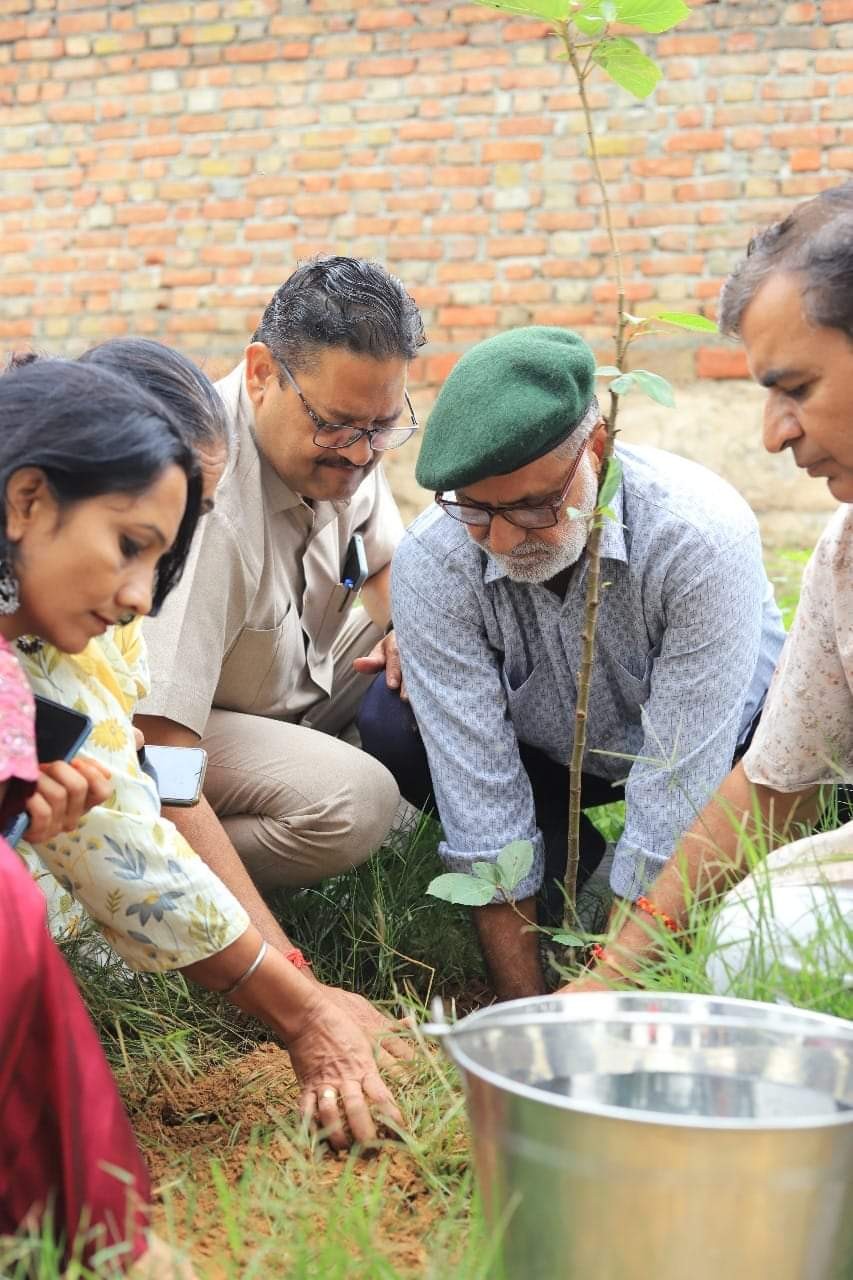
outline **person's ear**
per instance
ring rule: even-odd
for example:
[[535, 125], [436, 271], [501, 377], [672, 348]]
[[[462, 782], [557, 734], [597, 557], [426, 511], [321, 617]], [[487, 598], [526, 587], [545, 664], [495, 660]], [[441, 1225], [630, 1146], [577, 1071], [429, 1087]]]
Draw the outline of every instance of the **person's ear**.
[[588, 449], [596, 476], [600, 473], [603, 455], [607, 439], [607, 425], [603, 418], [594, 429], [590, 439]]
[[253, 342], [248, 345], [245, 351], [246, 369], [246, 387], [250, 400], [257, 409], [262, 403], [272, 378], [277, 384], [280, 376], [280, 368], [266, 344], [259, 342]]
[[36, 467], [23, 467], [13, 473], [7, 481], [5, 496], [6, 524], [6, 540], [11, 543], [18, 543], [35, 521], [47, 511], [56, 511], [56, 501], [43, 471]]

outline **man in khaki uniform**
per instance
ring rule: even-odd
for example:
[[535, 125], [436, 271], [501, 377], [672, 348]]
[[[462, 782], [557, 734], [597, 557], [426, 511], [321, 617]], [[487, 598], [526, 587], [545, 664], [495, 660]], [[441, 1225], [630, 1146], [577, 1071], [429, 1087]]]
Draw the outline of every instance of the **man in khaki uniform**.
[[[158, 618], [146, 624], [153, 686], [139, 722], [149, 742], [204, 746], [209, 755], [204, 804], [171, 813], [189, 842], [222, 874], [236, 849], [259, 889], [306, 885], [356, 865], [381, 843], [393, 820], [399, 796], [395, 782], [381, 764], [336, 736], [347, 732], [370, 676], [384, 666], [389, 685], [399, 685], [399, 658], [388, 627], [390, 562], [403, 525], [379, 464], [382, 452], [407, 441], [417, 425], [405, 387], [408, 365], [425, 338], [417, 308], [400, 283], [375, 263], [328, 257], [302, 265], [273, 296], [241, 364], [218, 384], [234, 432], [236, 453], [196, 542], [183, 580]], [[361, 607], [353, 608], [355, 592], [342, 584], [348, 549], [354, 534], [362, 537], [368, 576], [361, 589]]]

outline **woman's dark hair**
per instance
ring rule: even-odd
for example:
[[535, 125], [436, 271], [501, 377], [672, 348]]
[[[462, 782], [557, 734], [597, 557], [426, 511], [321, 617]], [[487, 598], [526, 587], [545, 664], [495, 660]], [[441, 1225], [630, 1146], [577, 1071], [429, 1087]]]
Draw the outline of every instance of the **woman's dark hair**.
[[251, 340], [264, 343], [276, 358], [293, 370], [307, 370], [321, 349], [337, 347], [380, 360], [398, 356], [411, 361], [426, 340], [419, 309], [400, 281], [377, 262], [333, 255], [315, 258], [300, 265], [273, 295]]
[[787, 217], [768, 226], [751, 239], [745, 257], [726, 280], [721, 295], [719, 311], [721, 332], [732, 335], [738, 335], [744, 312], [761, 286], [776, 272], [798, 275], [802, 281], [805, 311], [812, 323], [818, 326], [840, 329], [853, 341], [853, 185], [853, 181], [823, 192], [816, 197], [800, 204]]
[[227, 446], [229, 442], [228, 422], [223, 402], [206, 374], [192, 361], [174, 349], [147, 338], [131, 337], [110, 339], [88, 350], [78, 358], [79, 362], [108, 369], [122, 377], [128, 377], [165, 403], [194, 446]]
[[[175, 543], [159, 562], [151, 612], [156, 612], [181, 576], [201, 510], [202, 482], [195, 456], [178, 423], [164, 404], [137, 384], [128, 382], [106, 369], [61, 359], [41, 359], [7, 371], [0, 379], [0, 514], [5, 532], [5, 493], [10, 477], [24, 466], [42, 470], [61, 509], [109, 493], [141, 494], [147, 490], [171, 464], [180, 467], [187, 479], [187, 501]], [[6, 558], [12, 553], [3, 533]]]

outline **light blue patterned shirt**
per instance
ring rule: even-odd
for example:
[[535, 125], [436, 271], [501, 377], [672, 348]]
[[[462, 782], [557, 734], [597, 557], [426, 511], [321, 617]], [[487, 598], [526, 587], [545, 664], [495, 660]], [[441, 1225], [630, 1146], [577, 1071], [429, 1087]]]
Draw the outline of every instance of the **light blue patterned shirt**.
[[[701, 807], [730, 770], [733, 756], [762, 700], [784, 640], [783, 627], [763, 565], [758, 525], [748, 505], [727, 483], [701, 466], [656, 449], [618, 445], [624, 477], [602, 536], [602, 599], [599, 612], [584, 771], [609, 780], [626, 782], [626, 826], [616, 850], [610, 881], [616, 894], [634, 899], [654, 878]], [[534, 841], [533, 869], [516, 891], [519, 898], [535, 893], [543, 880], [544, 852], [529, 781], [519, 757], [519, 739], [568, 765], [572, 743], [587, 562], [583, 556], [562, 601], [544, 585], [513, 582], [470, 537], [464, 526], [434, 507], [415, 520], [395, 554], [392, 570], [393, 615], [407, 687], [424, 741], [445, 838], [439, 849], [448, 869], [467, 872], [474, 860], [494, 861], [500, 849], [515, 838]]]

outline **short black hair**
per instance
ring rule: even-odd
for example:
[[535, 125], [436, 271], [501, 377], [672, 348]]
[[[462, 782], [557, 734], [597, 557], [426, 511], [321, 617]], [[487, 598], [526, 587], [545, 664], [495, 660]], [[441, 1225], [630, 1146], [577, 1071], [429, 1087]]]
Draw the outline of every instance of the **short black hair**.
[[732, 335], [739, 334], [743, 314], [759, 289], [773, 273], [797, 274], [802, 279], [804, 303], [808, 317], [817, 326], [840, 329], [853, 341], [853, 181], [848, 181], [798, 205], [789, 215], [765, 228], [751, 239], [745, 256], [726, 280], [720, 297], [719, 318], [721, 332]]
[[187, 501], [175, 542], [159, 561], [151, 611], [155, 614], [181, 576], [201, 511], [202, 481], [195, 455], [181, 428], [164, 403], [136, 383], [131, 383], [104, 367], [51, 357], [13, 367], [0, 378], [0, 512], [3, 552], [7, 559], [12, 553], [5, 539], [5, 498], [8, 481], [15, 472], [28, 466], [42, 470], [61, 509], [109, 493], [141, 494], [149, 488], [170, 465], [177, 465], [187, 477]]
[[154, 340], [142, 337], [118, 337], [103, 342], [83, 353], [77, 361], [109, 369], [118, 375], [130, 378], [163, 401], [195, 447], [229, 445], [229, 428], [224, 403], [207, 375], [189, 358], [172, 348]]
[[417, 306], [400, 281], [377, 262], [341, 256], [316, 257], [300, 265], [278, 289], [267, 306], [251, 340], [264, 343], [275, 357], [294, 370], [308, 369], [322, 348], [339, 348], [378, 359], [400, 357], [411, 361], [426, 341], [423, 324]]

